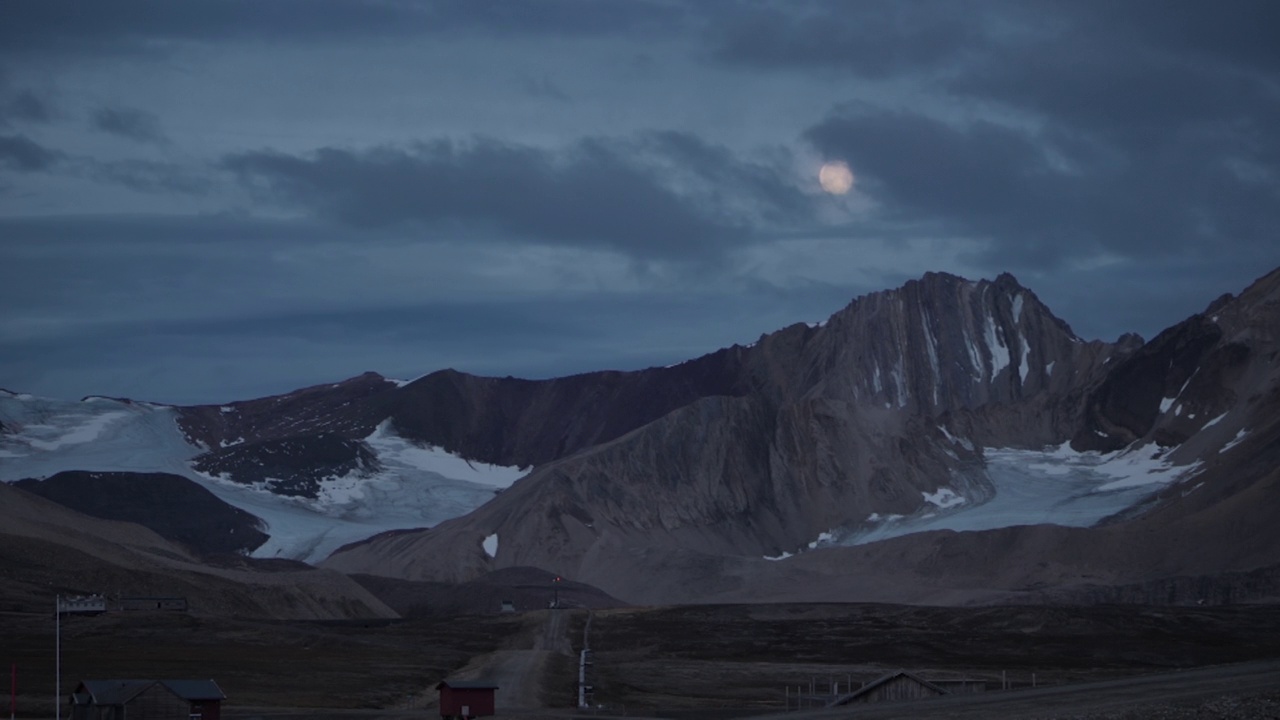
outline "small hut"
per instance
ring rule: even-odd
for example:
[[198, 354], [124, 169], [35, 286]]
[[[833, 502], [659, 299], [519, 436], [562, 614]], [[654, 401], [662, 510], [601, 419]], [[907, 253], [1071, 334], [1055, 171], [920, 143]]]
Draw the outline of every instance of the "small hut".
[[495, 692], [499, 686], [486, 682], [442, 681], [435, 687], [440, 693], [439, 702], [440, 714], [444, 719], [468, 720], [482, 716], [489, 716], [495, 714]]

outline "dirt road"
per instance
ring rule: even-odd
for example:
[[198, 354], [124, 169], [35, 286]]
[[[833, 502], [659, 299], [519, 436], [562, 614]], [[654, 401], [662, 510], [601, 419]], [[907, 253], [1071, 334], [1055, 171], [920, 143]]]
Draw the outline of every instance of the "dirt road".
[[881, 703], [766, 716], [779, 720], [834, 720], [846, 718], [869, 719], [911, 718], [915, 720], [954, 719], [1051, 720], [1088, 714], [1114, 712], [1147, 708], [1154, 704], [1201, 702], [1225, 695], [1249, 695], [1280, 689], [1280, 660], [1217, 666], [1115, 680], [1002, 692], [996, 691], [964, 696], [953, 696], [902, 703]]
[[548, 660], [557, 655], [568, 655], [572, 649], [567, 633], [569, 612], [561, 610], [542, 610], [527, 614], [530, 618], [529, 630], [514, 640], [514, 646], [477, 658], [461, 672], [454, 676], [458, 679], [473, 679], [494, 682], [499, 688], [494, 699], [501, 715], [526, 710], [535, 710], [545, 707], [545, 699], [542, 695]]

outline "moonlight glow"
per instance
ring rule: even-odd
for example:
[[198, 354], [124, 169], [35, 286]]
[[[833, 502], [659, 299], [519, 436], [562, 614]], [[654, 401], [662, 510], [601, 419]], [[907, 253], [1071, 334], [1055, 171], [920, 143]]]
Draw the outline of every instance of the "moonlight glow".
[[824, 164], [819, 171], [819, 181], [824, 191], [831, 194], [840, 195], [848, 193], [854, 184], [854, 177], [848, 165], [842, 161], [832, 161]]

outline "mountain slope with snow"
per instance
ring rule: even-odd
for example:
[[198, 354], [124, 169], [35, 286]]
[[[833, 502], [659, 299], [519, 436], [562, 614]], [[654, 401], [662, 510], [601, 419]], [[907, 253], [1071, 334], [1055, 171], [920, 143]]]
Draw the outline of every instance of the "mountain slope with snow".
[[[1231, 477], [1266, 483], [1256, 467], [1244, 475], [1235, 461], [1248, 426], [1268, 417], [1263, 399], [1276, 393], [1275, 305], [1277, 272], [1236, 298], [1217, 302], [1212, 314], [1187, 320], [1187, 327], [1245, 317], [1237, 330], [1198, 342], [1189, 365], [1166, 333], [1147, 344], [1131, 335], [1114, 344], [1082, 341], [1010, 276], [978, 283], [936, 274], [894, 290], [859, 298], [819, 327], [796, 326], [762, 338], [739, 356], [749, 394], [706, 398], [610, 442], [539, 467], [524, 481], [475, 512], [426, 531], [344, 547], [325, 566], [413, 579], [463, 581], [502, 566], [532, 565], [580, 579], [633, 602], [658, 602], [770, 597], [806, 598], [812, 586], [778, 591], [795, 573], [845, 592], [845, 599], [885, 598], [840, 575], [886, 570], [869, 558], [945, 534], [958, 546], [977, 544], [989, 533], [1068, 538], [1121, 534], [1172, 507], [1202, 517], [1205, 509], [1187, 510]], [[1119, 433], [1120, 417], [1135, 417], [1162, 404], [1160, 393], [1124, 395], [1136, 366], [1144, 381], [1175, 389], [1199, 372], [1196, 412], [1184, 409], [1178, 437], [1149, 425], [1133, 424], [1127, 442], [1100, 445], [1087, 438]], [[1090, 573], [1054, 575], [1052, 557], [1071, 550], [1054, 544], [1041, 570], [998, 573], [1002, 550], [965, 569], [968, 598], [1010, 591], [1011, 583], [1082, 582]], [[1213, 554], [1244, 571], [1253, 551], [1216, 548]], [[830, 567], [816, 558], [826, 553], [863, 558], [861, 566]], [[1115, 579], [1141, 580], [1150, 561], [1126, 566]], [[1195, 565], [1191, 556], [1161, 561], [1167, 573]], [[1238, 547], [1280, 547], [1280, 539], [1265, 534]], [[1111, 578], [1104, 555], [1093, 556], [1098, 576]], [[484, 539], [497, 537], [496, 553], [485, 552]], [[919, 576], [906, 585], [929, 586]]]
[[[1276, 494], [1258, 457], [1277, 440], [1280, 271], [1146, 342], [1130, 334], [1113, 343], [1082, 340], [1012, 276], [979, 281], [932, 273], [894, 289], [859, 297], [822, 324], [794, 326], [672, 367], [531, 381], [440, 371], [406, 383], [368, 374], [279, 396], [212, 406], [178, 408], [95, 398], [76, 403], [0, 394], [0, 480], [48, 476], [65, 470], [167, 472], [196, 480], [222, 500], [262, 518], [270, 536], [254, 555], [303, 559], [347, 572], [458, 583], [506, 567], [533, 566], [590, 583], [635, 603], [771, 597], [807, 598], [819, 583], [826, 599], [888, 598], [889, 588], [917, 600], [916, 588], [932, 588], [937, 602], [1062, 583], [1147, 581], [1149, 573], [1204, 572], [1204, 557], [1243, 572], [1280, 545], [1267, 531], [1229, 547], [1213, 538], [1235, 515], [1248, 527], [1260, 501]], [[1096, 540], [1129, 534], [1160, 538], [1186, 549], [1165, 559], [1134, 543], [1133, 560], [1109, 567], [1105, 552], [1088, 550]], [[883, 552], [909, 557], [924, 550], [968, 558], [932, 571], [884, 562]], [[872, 571], [899, 578], [872, 592], [856, 579]], [[1026, 549], [990, 545], [1012, 538], [1038, 548], [1045, 559], [1032, 561]], [[1199, 551], [1178, 544], [1199, 537]]]
[[[275, 557], [316, 562], [340, 546], [389, 530], [429, 527], [477, 508], [521, 475], [520, 469], [471, 464], [443, 451], [419, 447], [398, 437], [384, 425], [376, 427], [360, 442], [373, 466], [324, 475], [302, 462], [294, 465], [306, 479], [310, 494], [276, 492], [287, 480], [260, 473], [238, 479], [205, 471], [208, 451], [189, 442], [179, 426], [180, 409], [168, 406], [92, 397], [78, 402], [53, 400], [0, 391], [0, 421], [6, 429], [0, 436], [0, 481], [42, 479], [77, 470], [120, 473], [166, 473], [194, 480], [223, 502], [257, 516], [269, 538], [252, 553], [256, 557]], [[268, 445], [284, 456], [290, 448]]]

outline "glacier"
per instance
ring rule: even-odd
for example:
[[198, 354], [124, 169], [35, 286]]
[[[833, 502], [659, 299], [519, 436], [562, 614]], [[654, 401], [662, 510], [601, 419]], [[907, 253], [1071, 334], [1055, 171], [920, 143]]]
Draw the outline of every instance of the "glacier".
[[1014, 449], [984, 449], [988, 475], [996, 492], [982, 503], [939, 502], [959, 495], [941, 489], [924, 497], [931, 507], [911, 516], [870, 516], [860, 527], [844, 533], [829, 544], [858, 545], [931, 530], [980, 531], [1021, 525], [1050, 524], [1072, 527], [1088, 527], [1143, 503], [1160, 486], [1193, 478], [1200, 470], [1200, 463], [1178, 466], [1168, 462], [1166, 450], [1149, 446], [1137, 446], [1107, 454], [1074, 451], [1067, 443], [1038, 450]]

